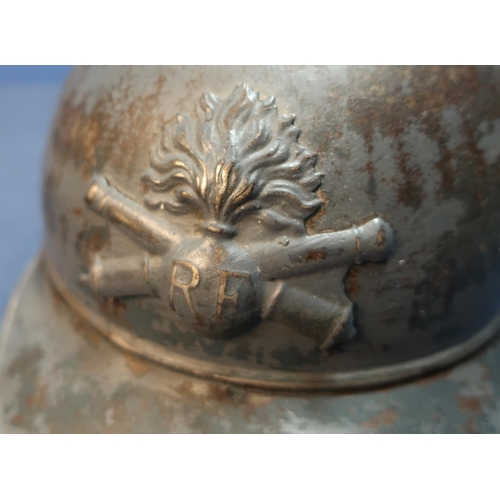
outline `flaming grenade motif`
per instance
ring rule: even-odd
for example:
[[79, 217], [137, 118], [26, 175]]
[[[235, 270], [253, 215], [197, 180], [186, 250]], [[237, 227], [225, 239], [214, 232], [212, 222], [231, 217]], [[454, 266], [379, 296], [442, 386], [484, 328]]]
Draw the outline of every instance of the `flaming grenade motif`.
[[[142, 206], [121, 194], [101, 175], [94, 177], [86, 196], [88, 206], [137, 242], [144, 250], [142, 254], [104, 260], [96, 256], [87, 277], [97, 293], [104, 297], [153, 295], [161, 298], [176, 318], [201, 334], [215, 338], [223, 338], [241, 334], [262, 318], [289, 323], [304, 334], [315, 338], [322, 348], [327, 349], [353, 336], [352, 304], [343, 291], [342, 279], [350, 265], [367, 261], [384, 261], [393, 249], [392, 228], [380, 218], [375, 218], [359, 227], [311, 235], [306, 232], [305, 222], [322, 204], [316, 191], [321, 183], [321, 175], [315, 169], [317, 156], [297, 143], [300, 131], [294, 126], [294, 116], [279, 116], [274, 98], [259, 101], [259, 95], [246, 85], [240, 85], [224, 100], [207, 93], [196, 103], [196, 119], [180, 114], [165, 125], [160, 143], [152, 152], [150, 165], [141, 179], [147, 188]], [[343, 272], [332, 296], [318, 297], [307, 287], [316, 280], [325, 280], [327, 268], [340, 268]], [[255, 240], [241, 236], [241, 223], [245, 219], [255, 224]], [[180, 225], [187, 220], [196, 220], [196, 229], [188, 231]]]

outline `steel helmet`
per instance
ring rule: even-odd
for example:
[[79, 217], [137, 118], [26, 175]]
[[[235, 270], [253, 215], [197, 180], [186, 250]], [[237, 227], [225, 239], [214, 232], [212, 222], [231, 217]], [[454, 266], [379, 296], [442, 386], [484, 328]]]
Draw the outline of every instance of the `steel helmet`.
[[[102, 334], [121, 349], [106, 345], [96, 372], [78, 362], [78, 370], [115, 376], [113, 395], [127, 377], [108, 371], [122, 351], [140, 373], [145, 365], [169, 378], [162, 386], [158, 379], [141, 389], [139, 399], [161, 393], [174, 380], [189, 399], [195, 386], [238, 397], [277, 401], [299, 413], [298, 400], [330, 408], [339, 398], [324, 390], [360, 390], [352, 396], [362, 402], [381, 397], [368, 388], [411, 380], [395, 389], [400, 396], [425, 386], [410, 381], [461, 361], [492, 338], [500, 323], [500, 72], [496, 67], [206, 67], [92, 67], [75, 69], [64, 90], [46, 153], [43, 190], [46, 233], [41, 259], [30, 279], [33, 287], [44, 288], [45, 311], [52, 310], [94, 339]], [[346, 405], [341, 419], [346, 429], [360, 430], [361, 415], [349, 417]], [[381, 405], [384, 425], [395, 426], [390, 407]], [[226, 415], [233, 425], [248, 431], [249, 424]], [[74, 346], [59, 357], [76, 356]], [[203, 430], [216, 430], [213, 422]]]

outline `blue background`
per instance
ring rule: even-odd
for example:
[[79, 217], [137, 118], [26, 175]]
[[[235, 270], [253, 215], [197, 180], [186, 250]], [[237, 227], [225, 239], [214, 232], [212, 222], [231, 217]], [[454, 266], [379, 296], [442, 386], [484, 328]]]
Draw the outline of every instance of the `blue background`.
[[41, 177], [44, 149], [50, 130], [51, 122], [56, 110], [58, 99], [64, 83], [70, 71], [71, 66], [0, 66], [0, 273], [0, 318], [2, 318], [10, 295], [28, 262], [36, 255], [40, 247], [43, 235], [43, 220], [41, 198]]

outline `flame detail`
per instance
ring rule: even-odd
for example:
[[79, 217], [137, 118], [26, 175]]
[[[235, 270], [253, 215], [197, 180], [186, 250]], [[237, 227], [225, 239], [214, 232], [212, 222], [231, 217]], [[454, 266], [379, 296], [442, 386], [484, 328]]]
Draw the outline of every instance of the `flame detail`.
[[249, 213], [258, 211], [262, 221], [276, 227], [304, 225], [304, 221], [315, 212], [322, 204], [315, 191], [321, 183], [321, 174], [315, 170], [317, 156], [297, 143], [300, 131], [294, 124], [294, 116], [279, 116], [273, 97], [260, 102], [259, 94], [246, 85], [238, 85], [228, 98], [223, 100], [210, 93], [204, 94], [195, 106], [196, 120], [181, 113], [165, 124], [160, 144], [151, 152], [150, 166], [141, 179], [151, 190], [143, 197], [147, 207], [167, 210], [175, 215], [198, 210], [205, 221], [232, 226]]

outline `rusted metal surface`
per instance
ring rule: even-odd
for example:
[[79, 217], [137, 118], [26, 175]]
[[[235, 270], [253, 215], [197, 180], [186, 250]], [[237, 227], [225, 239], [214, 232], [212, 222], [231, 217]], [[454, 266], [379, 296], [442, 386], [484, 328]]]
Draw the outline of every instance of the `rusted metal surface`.
[[15, 295], [4, 326], [0, 344], [4, 347], [0, 354], [0, 431], [12, 433], [39, 432], [66, 433], [124, 433], [274, 432], [285, 433], [296, 432], [333, 433], [337, 432], [384, 433], [398, 432], [467, 433], [500, 431], [500, 345], [497, 341], [474, 357], [454, 368], [414, 382], [371, 391], [347, 392], [292, 393], [254, 390], [211, 382], [174, 372], [143, 359], [124, 353], [68, 308], [67, 304], [47, 281], [42, 268], [38, 264], [26, 282]]
[[[386, 380], [424, 372], [445, 364], [444, 353], [451, 352], [448, 363], [466, 354], [493, 335], [500, 308], [500, 106], [500, 69], [489, 67], [195, 67], [181, 68], [141, 67], [76, 69], [67, 85], [47, 153], [45, 173], [45, 209], [48, 231], [44, 252], [64, 286], [79, 300], [88, 320], [94, 315], [126, 336], [128, 348], [140, 341], [148, 343], [144, 355], [153, 344], [169, 356], [240, 370], [259, 374], [260, 381], [289, 376], [290, 381], [321, 380], [325, 386], [333, 380], [355, 380], [353, 373], [387, 369]], [[345, 270], [331, 269], [300, 281], [309, 294], [324, 298], [330, 293], [340, 297], [345, 292], [354, 305], [356, 336], [347, 343], [325, 353], [312, 338], [298, 334], [294, 325], [309, 319], [305, 313], [289, 314], [292, 325], [262, 320], [247, 335], [223, 340], [202, 337], [192, 328], [186, 328], [164, 312], [164, 304], [159, 298], [99, 298], [80, 279], [90, 268], [96, 253], [120, 257], [137, 251], [136, 244], [89, 210], [84, 201], [91, 177], [102, 175], [126, 197], [137, 204], [150, 188], [139, 181], [150, 160], [151, 147], [159, 142], [163, 123], [177, 112], [189, 114], [203, 92], [226, 97], [243, 81], [260, 90], [262, 99], [275, 96], [283, 114], [297, 114], [296, 124], [302, 131], [300, 142], [318, 154], [316, 170], [323, 175], [318, 194], [323, 206], [305, 222], [309, 235], [360, 226], [379, 216], [395, 230], [395, 251], [387, 262], [355, 265], [343, 280]], [[322, 248], [297, 253], [297, 259], [311, 265], [328, 260]], [[241, 232], [251, 242], [262, 232], [258, 224], [247, 223]], [[424, 359], [417, 369], [405, 371], [404, 366]], [[195, 230], [195, 221], [182, 226], [186, 231]], [[167, 358], [151, 352], [156, 361]]]

